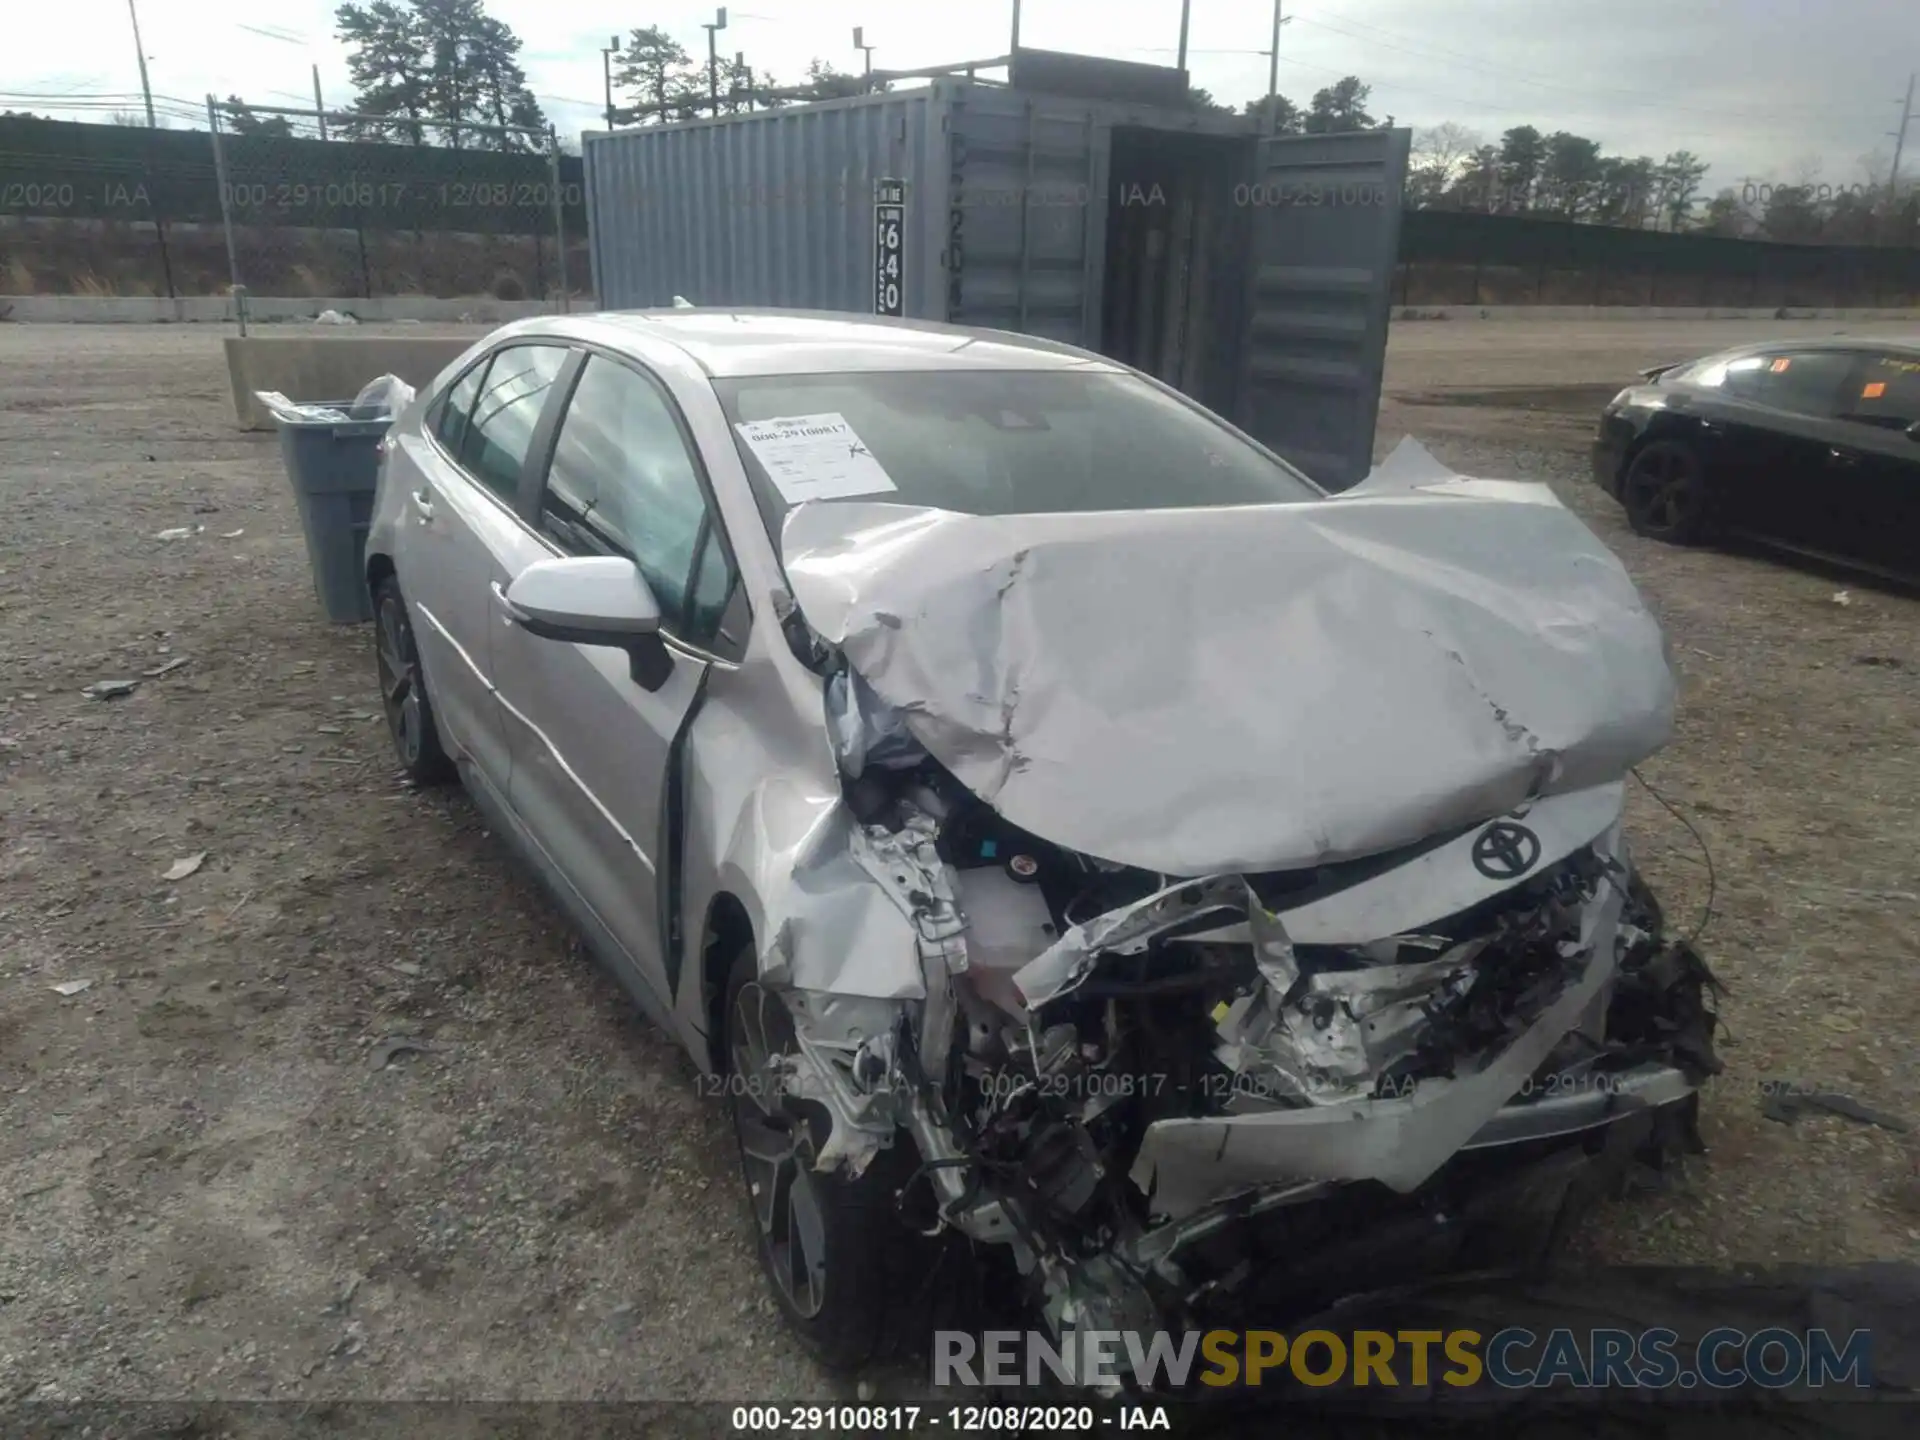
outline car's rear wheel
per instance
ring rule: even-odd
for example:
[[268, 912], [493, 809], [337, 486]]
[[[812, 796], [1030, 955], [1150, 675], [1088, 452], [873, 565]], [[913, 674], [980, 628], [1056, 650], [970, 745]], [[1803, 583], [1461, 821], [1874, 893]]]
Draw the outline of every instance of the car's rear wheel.
[[815, 1170], [812, 1162], [829, 1135], [830, 1118], [822, 1106], [794, 1099], [781, 1079], [780, 1057], [798, 1053], [791, 1016], [779, 994], [761, 984], [751, 947], [743, 946], [730, 967], [725, 1011], [729, 1101], [761, 1264], [786, 1321], [822, 1363], [848, 1369], [911, 1346], [928, 1327], [928, 1295], [941, 1251], [908, 1227], [898, 1212], [897, 1198], [917, 1170], [917, 1157], [904, 1133], [873, 1159], [858, 1177]]
[[1620, 492], [1629, 523], [1637, 533], [1671, 544], [1693, 544], [1706, 537], [1709, 524], [1709, 497], [1704, 467], [1697, 452], [1682, 441], [1663, 440], [1649, 443], [1632, 456]]
[[375, 629], [377, 669], [384, 713], [398, 760], [408, 778], [421, 785], [442, 784], [455, 778], [456, 769], [442, 747], [406, 607], [396, 580], [390, 575], [379, 582], [375, 592]]

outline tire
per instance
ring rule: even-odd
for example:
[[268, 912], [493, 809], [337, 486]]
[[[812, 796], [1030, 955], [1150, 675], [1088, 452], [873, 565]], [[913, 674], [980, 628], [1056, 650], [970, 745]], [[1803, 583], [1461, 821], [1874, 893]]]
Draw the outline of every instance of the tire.
[[833, 1369], [850, 1369], [907, 1352], [924, 1340], [933, 1325], [933, 1294], [957, 1284], [954, 1264], [965, 1252], [923, 1238], [901, 1218], [895, 1199], [919, 1170], [917, 1152], [903, 1133], [856, 1177], [812, 1170], [810, 1158], [826, 1140], [830, 1120], [823, 1107], [784, 1096], [757, 1059], [794, 1049], [791, 1020], [780, 996], [761, 987], [751, 946], [743, 946], [729, 967], [724, 1015], [728, 1105], [742, 1162], [743, 1191], [763, 1272], [786, 1322], [816, 1359]]
[[442, 746], [405, 604], [395, 577], [387, 576], [378, 583], [374, 595], [376, 662], [383, 709], [397, 757], [406, 777], [421, 786], [446, 784], [456, 778], [456, 769]]
[[1685, 546], [1706, 539], [1710, 528], [1710, 497], [1704, 466], [1697, 451], [1683, 441], [1658, 440], [1645, 445], [1631, 456], [1621, 483], [1621, 498], [1629, 523], [1636, 533], [1666, 543]]

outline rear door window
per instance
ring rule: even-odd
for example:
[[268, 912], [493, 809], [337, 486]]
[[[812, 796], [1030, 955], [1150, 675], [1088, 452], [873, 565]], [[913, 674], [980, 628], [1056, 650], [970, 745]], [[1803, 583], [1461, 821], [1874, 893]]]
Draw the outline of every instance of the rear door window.
[[477, 393], [458, 455], [464, 467], [476, 480], [511, 506], [517, 499], [520, 477], [542, 411], [569, 353], [563, 346], [521, 345], [497, 352]]
[[458, 458], [469, 421], [474, 401], [482, 386], [492, 357], [487, 355], [466, 371], [450, 389], [436, 412], [433, 422], [433, 432], [450, 456]]
[[1742, 357], [1705, 366], [1691, 379], [1706, 388], [1719, 388], [1729, 395], [1769, 408], [1804, 416], [1831, 418], [1840, 413], [1842, 389], [1858, 358], [1853, 352], [1836, 350], [1780, 351]]

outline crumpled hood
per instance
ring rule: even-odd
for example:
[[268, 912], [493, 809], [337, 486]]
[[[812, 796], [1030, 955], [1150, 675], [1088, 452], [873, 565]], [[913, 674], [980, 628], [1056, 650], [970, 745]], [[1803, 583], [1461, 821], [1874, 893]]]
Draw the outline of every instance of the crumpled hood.
[[1403, 484], [1368, 484], [1328, 500], [1258, 507], [976, 517], [903, 505], [842, 501], [805, 504], [788, 515], [781, 543], [799, 609], [958, 780], [1015, 826], [1075, 851], [1173, 876], [1286, 869], [1380, 852], [1514, 809], [1532, 796], [1581, 789], [1614, 779], [1669, 739], [1675, 698], [1662, 635], [1618, 560], [1545, 486], [1414, 473], [1397, 457]]

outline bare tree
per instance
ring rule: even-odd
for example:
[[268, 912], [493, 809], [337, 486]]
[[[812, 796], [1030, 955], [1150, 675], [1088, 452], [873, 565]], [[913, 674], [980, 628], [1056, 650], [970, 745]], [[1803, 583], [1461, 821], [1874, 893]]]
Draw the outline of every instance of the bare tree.
[[1483, 142], [1480, 134], [1453, 121], [1415, 130], [1407, 179], [1407, 198], [1416, 209], [1436, 206], [1457, 180]]

